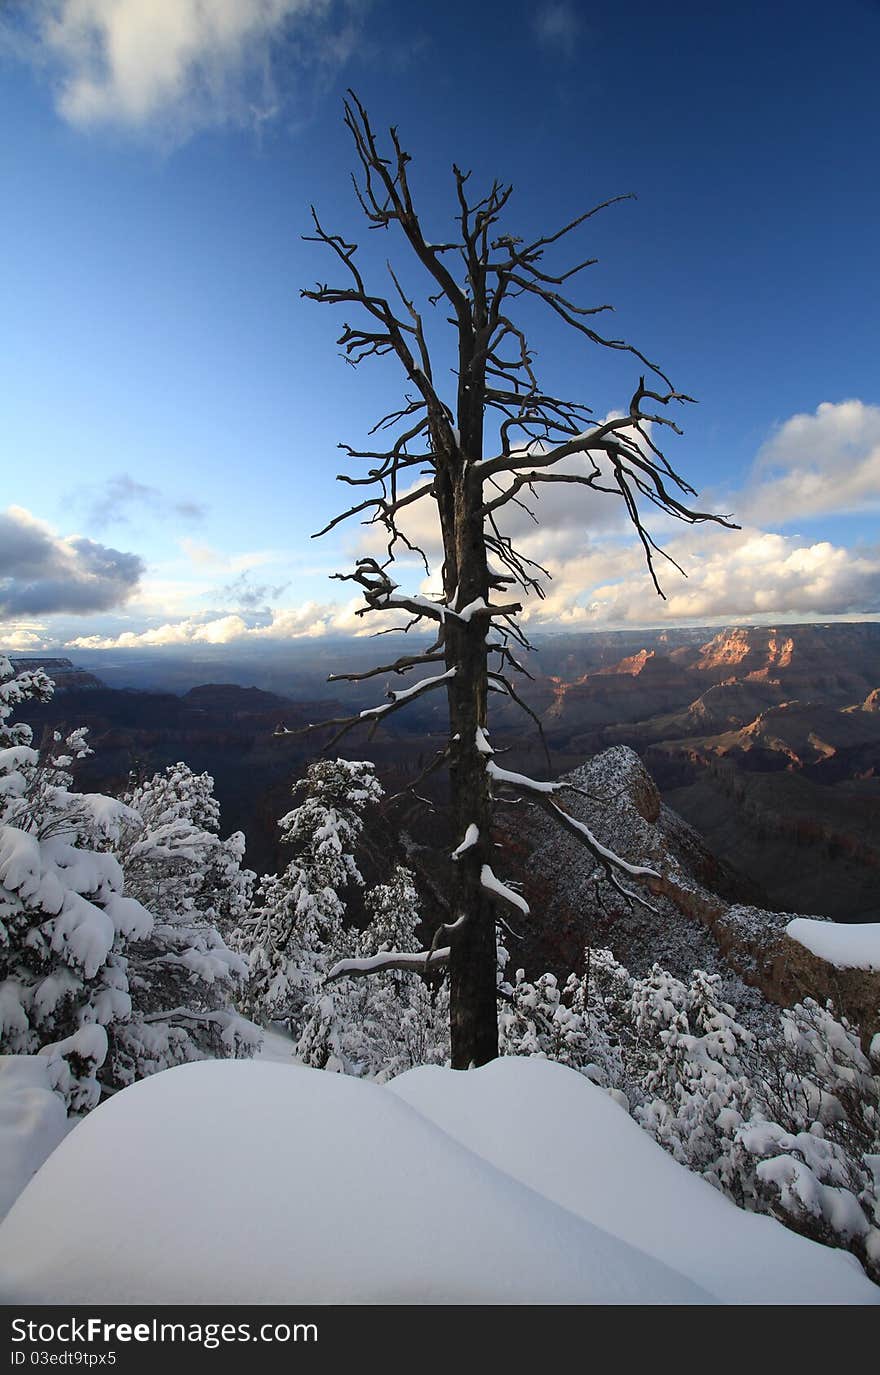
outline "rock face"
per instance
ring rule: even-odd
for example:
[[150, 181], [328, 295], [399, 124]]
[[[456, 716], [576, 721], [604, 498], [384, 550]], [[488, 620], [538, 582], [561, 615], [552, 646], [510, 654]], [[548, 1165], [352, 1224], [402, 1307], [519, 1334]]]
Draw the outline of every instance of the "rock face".
[[[576, 655], [560, 656], [559, 669], [546, 671], [536, 685], [536, 702], [554, 728], [565, 723], [572, 731], [590, 725], [646, 720], [668, 713], [706, 715], [708, 725], [717, 730], [728, 724], [745, 725], [766, 707], [795, 699], [843, 707], [860, 701], [867, 710], [878, 711], [876, 693], [880, 679], [880, 623], [768, 627], [736, 627], [679, 643], [675, 632], [644, 632], [643, 645], [615, 659], [578, 671]], [[687, 719], [673, 727], [672, 734], [689, 733]], [[549, 662], [545, 646], [540, 659]]]
[[[775, 628], [767, 632], [739, 627], [719, 633], [700, 648], [699, 656], [689, 664], [695, 671], [710, 674], [734, 674], [742, 677], [769, 678], [774, 670], [778, 672], [790, 667], [795, 655], [795, 640], [791, 634], [780, 634]], [[678, 651], [686, 659], [688, 651]]]
[[699, 692], [700, 682], [691, 672], [675, 663], [671, 657], [644, 650], [615, 664], [601, 668], [570, 682], [553, 679], [554, 698], [544, 716], [548, 723], [564, 722], [570, 732], [621, 721], [635, 722], [664, 711], [670, 711], [692, 699]]
[[556, 957], [557, 972], [580, 965], [585, 944], [606, 945], [635, 972], [642, 973], [656, 960], [681, 977], [697, 966], [723, 974], [733, 1003], [749, 1005], [748, 985], [776, 1004], [789, 1005], [806, 997], [833, 1001], [837, 1010], [851, 1019], [868, 1039], [880, 1026], [880, 973], [838, 969], [810, 953], [785, 933], [794, 914], [771, 911], [742, 898], [742, 884], [709, 853], [696, 833], [663, 802], [645, 765], [631, 749], [619, 746], [602, 753], [566, 777], [580, 791], [565, 795], [564, 807], [590, 827], [600, 840], [629, 861], [654, 867], [660, 875], [638, 890], [653, 906], [628, 906], [612, 891], [596, 891], [594, 863], [587, 850], [540, 813], [519, 814], [506, 823], [507, 836], [520, 860], [523, 891], [534, 913], [541, 913], [541, 938], [529, 937], [513, 953], [518, 963]]
[[[637, 890], [650, 905], [630, 904], [604, 883], [597, 894], [595, 864], [589, 852], [543, 813], [532, 809], [504, 811], [504, 839], [525, 895], [537, 918], [524, 929], [522, 942], [512, 942], [511, 958], [533, 972], [548, 968], [561, 975], [582, 965], [585, 945], [607, 946], [635, 972], [645, 972], [656, 959], [682, 978], [697, 966], [731, 974], [731, 968], [720, 960], [703, 907], [721, 911], [729, 899], [749, 900], [753, 895], [748, 886], [714, 858], [695, 831], [664, 805], [652, 778], [634, 751], [621, 745], [604, 752], [565, 776], [577, 791], [565, 794], [561, 804], [577, 819], [586, 823], [600, 840], [632, 862], [652, 866], [662, 876], [659, 885]], [[737, 984], [736, 996], [741, 1000], [744, 992]]]
[[643, 755], [665, 799], [701, 832], [709, 847], [727, 864], [753, 873], [765, 908], [794, 905], [823, 912], [838, 920], [872, 920], [876, 915], [880, 841], [880, 624], [839, 624], [778, 627], [734, 627], [687, 642], [647, 635], [643, 646], [574, 680], [555, 681], [553, 705], [542, 718], [561, 768], [610, 744], [628, 744]]
[[880, 627], [873, 623], [769, 627], [737, 627], [723, 631], [707, 640], [696, 652], [689, 646], [677, 647], [670, 656], [681, 665], [711, 681], [777, 682], [784, 690], [787, 697], [821, 696], [824, 700], [852, 700], [873, 689], [880, 678]]

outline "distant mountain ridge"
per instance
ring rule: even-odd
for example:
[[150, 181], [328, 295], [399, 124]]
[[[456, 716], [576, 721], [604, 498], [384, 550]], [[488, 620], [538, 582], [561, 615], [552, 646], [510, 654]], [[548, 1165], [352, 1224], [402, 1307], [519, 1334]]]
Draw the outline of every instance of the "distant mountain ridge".
[[24, 657], [9, 655], [10, 661], [15, 672], [43, 669], [53, 680], [56, 692], [65, 692], [77, 690], [92, 690], [102, 688], [106, 686], [99, 678], [83, 669], [75, 666], [68, 657]]
[[[519, 690], [541, 719], [555, 776], [612, 745], [628, 745], [645, 759], [665, 799], [693, 825], [729, 871], [748, 873], [757, 902], [819, 912], [841, 920], [876, 920], [878, 913], [880, 810], [880, 623], [862, 623], [613, 632], [539, 637], [539, 649], [525, 659], [534, 681], [520, 680]], [[414, 679], [389, 675], [357, 683], [326, 683], [328, 671], [374, 663], [377, 647], [358, 642], [303, 649], [303, 665], [285, 675], [278, 654], [246, 684], [225, 680], [223, 662], [193, 660], [188, 674], [209, 666], [213, 673], [180, 693], [105, 688], [91, 668], [96, 656], [84, 656], [84, 668], [62, 657], [13, 656], [17, 663], [42, 664], [62, 685], [53, 703], [32, 710], [33, 724], [87, 724], [95, 754], [81, 766], [80, 785], [106, 789], [123, 787], [132, 771], [154, 770], [181, 759], [215, 776], [226, 827], [246, 831], [251, 866], [272, 869], [278, 858], [276, 820], [289, 806], [289, 787], [328, 736], [298, 734], [309, 723], [360, 712]], [[353, 731], [334, 749], [350, 758], [372, 757], [391, 792], [412, 781], [444, 741], [443, 695], [435, 692], [382, 724], [371, 742], [363, 730]], [[493, 695], [492, 734], [510, 766], [534, 774], [547, 769], [539, 739], [518, 707]], [[425, 785], [442, 802], [440, 774]], [[292, 733], [275, 736], [279, 724]]]

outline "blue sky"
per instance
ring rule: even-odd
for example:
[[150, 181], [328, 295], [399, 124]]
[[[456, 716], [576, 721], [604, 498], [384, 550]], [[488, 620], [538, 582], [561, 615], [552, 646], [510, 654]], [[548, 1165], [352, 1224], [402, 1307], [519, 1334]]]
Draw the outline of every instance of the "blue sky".
[[[6, 193], [1, 227], [3, 514], [0, 518], [0, 643], [19, 650], [82, 643], [230, 643], [359, 629], [331, 573], [365, 545], [358, 526], [318, 543], [308, 536], [346, 503], [336, 443], [355, 443], [400, 394], [393, 363], [348, 369], [334, 347], [342, 318], [299, 297], [299, 289], [332, 272], [317, 245], [302, 242], [313, 200], [327, 226], [364, 240], [364, 270], [374, 280], [401, 250], [364, 232], [348, 178], [354, 156], [340, 115], [345, 86], [354, 85], [379, 129], [395, 122], [413, 159], [413, 182], [432, 238], [448, 235], [454, 208], [450, 163], [514, 182], [509, 231], [537, 235], [615, 193], [637, 193], [587, 225], [576, 247], [601, 261], [582, 278], [583, 300], [615, 303], [614, 327], [665, 367], [678, 388], [699, 398], [669, 456], [709, 503], [736, 514], [743, 531], [657, 529], [690, 577], [666, 576], [667, 603], [657, 600], [613, 501], [541, 503], [541, 527], [514, 529], [526, 550], [554, 571], [548, 600], [529, 611], [533, 625], [587, 629], [618, 625], [875, 615], [880, 607], [880, 389], [877, 368], [880, 118], [876, 81], [880, 3], [845, 0], [833, 9], [813, 3], [628, 5], [551, 0], [417, 5], [388, 0], [32, 0], [0, 18], [0, 168]], [[579, 344], [539, 319], [530, 331], [547, 382], [605, 414], [626, 406], [637, 373], [629, 361]], [[419, 569], [403, 567], [400, 580], [420, 586]]]

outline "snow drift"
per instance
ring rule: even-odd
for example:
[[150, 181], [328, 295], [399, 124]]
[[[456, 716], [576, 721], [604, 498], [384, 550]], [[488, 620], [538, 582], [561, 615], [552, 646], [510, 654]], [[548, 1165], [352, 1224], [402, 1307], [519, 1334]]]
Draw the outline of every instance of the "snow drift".
[[665, 1155], [603, 1092], [569, 1069], [544, 1061], [509, 1058], [467, 1074], [433, 1068], [413, 1070], [388, 1087], [291, 1065], [241, 1061], [200, 1062], [162, 1072], [115, 1095], [74, 1128], [34, 1178], [0, 1227], [0, 1299], [7, 1303], [513, 1303], [689, 1304], [747, 1300], [856, 1303], [880, 1300], [852, 1258], [792, 1235], [768, 1219], [745, 1216]]

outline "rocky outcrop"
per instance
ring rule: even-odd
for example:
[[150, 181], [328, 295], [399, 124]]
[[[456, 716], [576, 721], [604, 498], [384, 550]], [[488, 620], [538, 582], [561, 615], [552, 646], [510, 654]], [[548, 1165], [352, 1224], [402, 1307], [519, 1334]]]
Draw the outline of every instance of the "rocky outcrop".
[[864, 1037], [869, 1037], [880, 1027], [880, 975], [860, 970], [841, 970], [810, 953], [785, 933], [793, 915], [723, 898], [709, 883], [731, 877], [706, 851], [695, 832], [661, 802], [655, 783], [636, 754], [625, 747], [614, 747], [566, 777], [581, 791], [565, 797], [565, 806], [605, 843], [631, 862], [651, 865], [660, 875], [643, 883], [652, 901], [651, 909], [627, 906], [615, 896], [596, 894], [594, 862], [584, 849], [542, 817], [520, 815], [505, 827], [522, 864], [522, 888], [535, 913], [543, 913], [545, 948], [558, 953], [560, 966], [576, 964], [586, 943], [610, 945], [618, 958], [638, 972], [656, 959], [674, 971], [707, 967], [759, 990], [767, 1000], [786, 1006], [810, 996], [821, 1002], [831, 999], [837, 1010], [859, 1026]]
[[54, 682], [56, 694], [82, 690], [95, 690], [104, 688], [105, 684], [92, 674], [74, 665], [70, 658], [58, 657], [32, 657], [22, 658], [15, 656], [9, 656], [15, 672], [43, 669]]

